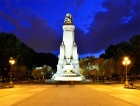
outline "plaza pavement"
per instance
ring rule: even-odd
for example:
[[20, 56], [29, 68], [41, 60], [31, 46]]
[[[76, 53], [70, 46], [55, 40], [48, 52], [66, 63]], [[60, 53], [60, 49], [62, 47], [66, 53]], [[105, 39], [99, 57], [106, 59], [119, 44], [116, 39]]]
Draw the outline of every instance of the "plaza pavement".
[[140, 90], [132, 89], [124, 89], [123, 84], [109, 84], [111, 85], [105, 84], [81, 84], [72, 86], [68, 85], [57, 85], [37, 84], [16, 84], [14, 88], [12, 88], [0, 89], [0, 106], [140, 106]]

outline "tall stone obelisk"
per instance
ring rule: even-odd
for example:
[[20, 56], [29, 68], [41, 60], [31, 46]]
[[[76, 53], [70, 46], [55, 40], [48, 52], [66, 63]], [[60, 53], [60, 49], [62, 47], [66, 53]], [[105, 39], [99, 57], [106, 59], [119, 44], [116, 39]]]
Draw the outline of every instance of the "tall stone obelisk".
[[63, 40], [60, 46], [60, 53], [58, 57], [59, 58], [57, 67], [57, 71], [55, 75], [54, 76], [54, 77], [59, 76], [62, 74], [73, 74], [80, 75], [79, 70], [79, 63], [77, 50], [77, 46], [75, 42], [74, 35], [75, 25], [74, 27], [73, 22], [72, 15], [69, 13], [67, 13], [64, 21], [63, 30]]

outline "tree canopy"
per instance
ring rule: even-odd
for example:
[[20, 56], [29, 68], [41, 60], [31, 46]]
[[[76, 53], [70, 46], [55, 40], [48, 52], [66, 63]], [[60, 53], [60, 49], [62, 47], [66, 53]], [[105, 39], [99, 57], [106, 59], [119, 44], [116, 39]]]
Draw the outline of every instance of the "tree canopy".
[[32, 67], [47, 65], [53, 68], [55, 72], [56, 68], [56, 67], [58, 60], [58, 59], [54, 54], [50, 53], [39, 53], [35, 52], [32, 48], [28, 47], [25, 43], [21, 42], [14, 34], [9, 33], [9, 34], [2, 32], [0, 34], [0, 76], [8, 77], [8, 73], [10, 70], [10, 66], [9, 61], [10, 57], [13, 57], [15, 59], [17, 67], [18, 66], [22, 66], [22, 65], [26, 66], [27, 70], [28, 69], [28, 72], [27, 71], [26, 74], [27, 76], [27, 73], [30, 73], [29, 70], [31, 71], [34, 68]]
[[[105, 53], [100, 55], [100, 58], [109, 59], [113, 58], [114, 59], [115, 59], [117, 65], [119, 61], [121, 64], [122, 59], [124, 56], [128, 56], [130, 58], [131, 62], [131, 66], [130, 73], [133, 74], [133, 77], [136, 73], [137, 77], [139, 73], [140, 75], [140, 59], [139, 61], [140, 57], [140, 35], [134, 35], [133, 37], [128, 40], [130, 41], [123, 41], [120, 43], [116, 45], [110, 45], [105, 51]], [[117, 66], [116, 69], [118, 68]]]

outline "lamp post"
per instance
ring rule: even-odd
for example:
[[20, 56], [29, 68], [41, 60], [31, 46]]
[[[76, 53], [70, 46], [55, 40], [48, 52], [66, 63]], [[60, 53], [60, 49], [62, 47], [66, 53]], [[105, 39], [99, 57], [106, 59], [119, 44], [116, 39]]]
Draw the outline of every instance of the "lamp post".
[[[12, 67], [15, 63], [15, 59], [14, 61], [13, 57], [10, 57], [9, 62]], [[12, 77], [11, 66], [10, 69], [10, 80], [9, 84], [12, 85], [13, 84]]]
[[125, 85], [128, 86], [128, 82], [127, 73], [127, 67], [130, 63], [130, 61], [128, 57], [124, 57], [124, 59], [122, 63], [126, 68], [126, 78]]

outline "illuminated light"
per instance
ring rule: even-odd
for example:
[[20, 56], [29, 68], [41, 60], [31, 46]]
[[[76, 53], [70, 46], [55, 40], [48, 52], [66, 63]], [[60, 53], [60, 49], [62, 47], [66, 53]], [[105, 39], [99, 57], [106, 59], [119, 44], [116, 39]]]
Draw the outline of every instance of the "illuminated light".
[[15, 61], [11, 56], [9, 62], [11, 65], [15, 64]]
[[129, 82], [128, 84], [127, 73], [127, 67], [130, 63], [130, 61], [128, 57], [124, 57], [124, 59], [122, 63], [125, 67], [126, 65], [126, 78], [125, 85], [128, 86]]
[[130, 61], [128, 57], [124, 57], [124, 61], [121, 63], [124, 65], [129, 65], [130, 63]]

